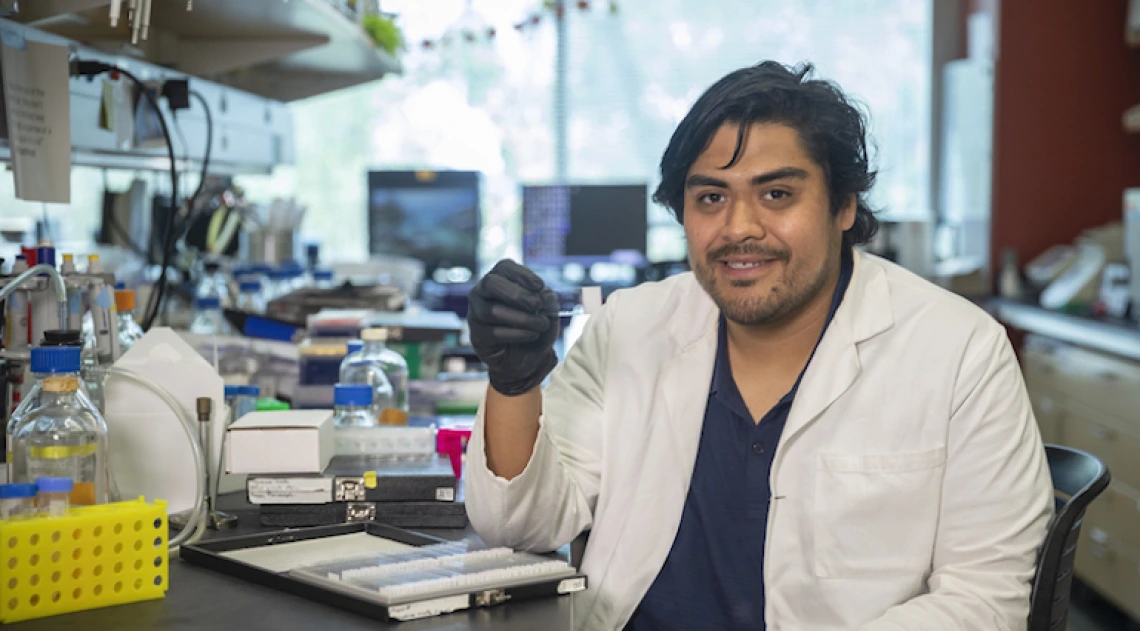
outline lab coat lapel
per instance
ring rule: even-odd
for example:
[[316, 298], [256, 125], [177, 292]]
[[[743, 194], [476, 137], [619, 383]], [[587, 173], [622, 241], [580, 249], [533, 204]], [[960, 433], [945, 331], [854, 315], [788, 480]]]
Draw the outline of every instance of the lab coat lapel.
[[[717, 346], [717, 310], [705, 293], [700, 289], [692, 294], [691, 307], [679, 310], [672, 319], [671, 331], [678, 350], [663, 369], [659, 390], [663, 397], [674, 449], [673, 470], [679, 475], [676, 479], [684, 484], [687, 491], [695, 462], [711, 381]], [[696, 328], [691, 323], [700, 323]]]
[[856, 251], [852, 279], [840, 305], [818, 345], [802, 379], [786, 424], [781, 443], [792, 439], [815, 420], [852, 386], [860, 372], [858, 344], [890, 328], [893, 324], [889, 290], [881, 264], [876, 258]]

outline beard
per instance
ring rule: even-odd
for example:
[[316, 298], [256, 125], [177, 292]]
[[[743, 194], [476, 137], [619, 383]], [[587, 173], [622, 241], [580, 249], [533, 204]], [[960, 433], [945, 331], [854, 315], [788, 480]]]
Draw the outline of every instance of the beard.
[[[815, 271], [789, 264], [790, 258], [787, 251], [747, 242], [715, 249], [702, 262], [690, 254], [690, 263], [696, 278], [727, 320], [745, 326], [765, 326], [781, 322], [800, 312], [825, 288], [836, 257], [829, 250], [825, 264]], [[718, 270], [722, 264], [717, 260], [730, 255], [753, 255], [775, 259], [779, 269], [773, 269], [770, 278], [731, 281], [718, 279]]]

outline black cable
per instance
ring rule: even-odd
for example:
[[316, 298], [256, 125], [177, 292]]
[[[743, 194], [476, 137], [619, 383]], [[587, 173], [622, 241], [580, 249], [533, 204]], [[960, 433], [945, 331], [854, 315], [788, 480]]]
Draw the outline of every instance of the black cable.
[[75, 59], [72, 63], [72, 75], [94, 77], [105, 72], [118, 73], [132, 81], [155, 112], [166, 143], [170, 164], [172, 211], [173, 216], [169, 219], [163, 242], [162, 265], [156, 289], [151, 294], [142, 328], [149, 331], [158, 313], [158, 308], [164, 296], [167, 273], [170, 263], [172, 240], [177, 216], [178, 200], [178, 180], [177, 165], [171, 133], [156, 98], [142, 81], [132, 73], [115, 65], [96, 61]]
[[[213, 123], [211, 111], [207, 102], [200, 92], [191, 90], [190, 95], [198, 100], [202, 106], [205, 114], [207, 130], [206, 139], [206, 145], [202, 162], [201, 175], [197, 188], [190, 198], [190, 202], [194, 202], [203, 191], [207, 177], [209, 164], [212, 153]], [[193, 212], [193, 207], [192, 203], [188, 203], [188, 208]]]

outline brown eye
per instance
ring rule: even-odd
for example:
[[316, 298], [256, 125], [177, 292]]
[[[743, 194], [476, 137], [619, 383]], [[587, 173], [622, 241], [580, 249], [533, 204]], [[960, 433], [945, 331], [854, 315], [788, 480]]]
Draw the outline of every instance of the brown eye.
[[719, 193], [707, 193], [699, 196], [698, 201], [708, 204], [716, 204], [722, 202], [724, 198], [723, 194]]

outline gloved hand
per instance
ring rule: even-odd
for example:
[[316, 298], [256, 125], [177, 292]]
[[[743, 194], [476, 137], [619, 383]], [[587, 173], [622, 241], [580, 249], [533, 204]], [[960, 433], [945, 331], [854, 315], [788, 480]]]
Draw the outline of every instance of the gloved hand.
[[478, 356], [487, 365], [491, 386], [500, 393], [509, 396], [521, 395], [539, 385], [558, 363], [552, 346], [559, 336], [558, 300], [554, 294], [537, 275], [522, 265], [509, 260], [502, 260], [476, 284], [469, 294], [468, 321], [472, 344]]

